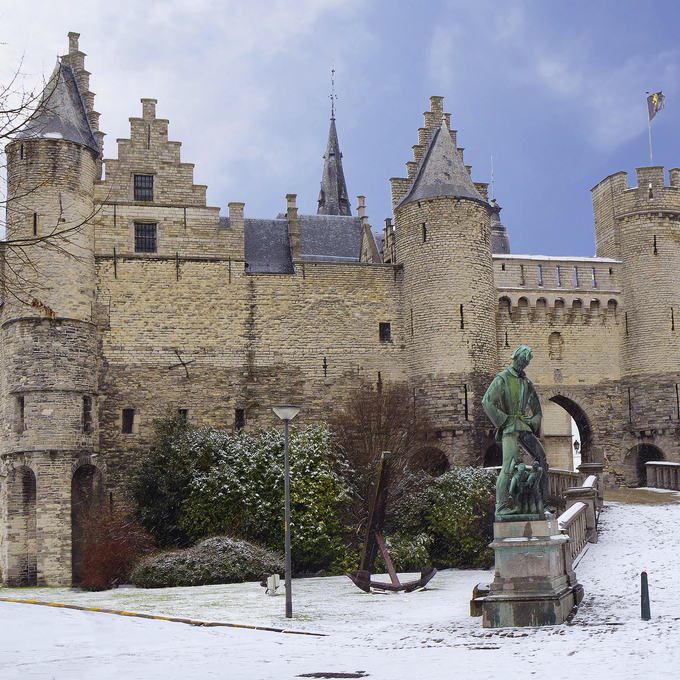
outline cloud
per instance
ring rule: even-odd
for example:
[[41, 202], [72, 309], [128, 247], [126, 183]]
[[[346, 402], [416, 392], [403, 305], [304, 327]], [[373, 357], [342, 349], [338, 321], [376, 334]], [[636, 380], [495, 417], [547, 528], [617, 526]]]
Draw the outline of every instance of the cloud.
[[594, 149], [607, 152], [627, 142], [645, 130], [645, 112], [644, 92], [652, 88], [652, 82], [674, 84], [680, 65], [680, 50], [668, 50], [655, 52], [644, 45], [626, 44], [625, 51], [628, 56], [623, 60], [617, 59], [618, 52], [600, 44], [596, 22], [582, 23], [576, 15], [571, 22], [562, 23], [560, 15], [527, 11], [534, 3], [518, 0], [499, 7], [495, 3], [483, 2], [469, 6], [462, 2], [450, 1], [432, 34], [429, 53], [429, 76], [441, 89], [468, 92], [476, 85], [481, 91], [492, 83], [505, 110], [534, 108], [553, 109], [555, 116], [566, 117]]

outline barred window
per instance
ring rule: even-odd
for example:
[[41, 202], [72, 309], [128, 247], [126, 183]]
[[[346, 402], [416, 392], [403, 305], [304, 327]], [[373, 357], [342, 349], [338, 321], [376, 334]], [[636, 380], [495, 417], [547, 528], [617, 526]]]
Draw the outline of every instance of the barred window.
[[153, 175], [134, 175], [134, 200], [138, 201], [153, 202]]
[[156, 223], [142, 223], [134, 222], [135, 232], [135, 252], [149, 253], [153, 253], [157, 252], [157, 227]]
[[387, 342], [391, 341], [391, 327], [390, 323], [386, 322], [379, 322], [379, 339], [383, 342]]

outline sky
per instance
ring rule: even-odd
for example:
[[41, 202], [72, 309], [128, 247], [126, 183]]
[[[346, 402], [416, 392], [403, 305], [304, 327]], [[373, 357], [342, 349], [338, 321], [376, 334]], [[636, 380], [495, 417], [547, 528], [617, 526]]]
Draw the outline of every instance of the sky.
[[[212, 622], [229, 622], [251, 627], [208, 627], [104, 613], [0, 601], [0, 621], [7, 621], [0, 646], [0, 680], [49, 680], [66, 677], [70, 680], [225, 678], [232, 680], [285, 680], [304, 677], [364, 677], [373, 680], [415, 679], [446, 680], [453, 678], [496, 680], [526, 680], [533, 677], [554, 680], [635, 680], [676, 677], [680, 656], [678, 644], [677, 542], [667, 539], [677, 531], [678, 493], [654, 491], [646, 495], [667, 496], [670, 503], [647, 505], [607, 502], [599, 518], [599, 543], [587, 545], [575, 562], [576, 577], [584, 589], [584, 597], [571, 624], [542, 627], [483, 629], [481, 619], [469, 616], [469, 601], [475, 584], [491, 582], [494, 572], [477, 570], [441, 570], [424, 590], [408, 593], [362, 593], [345, 576], [292, 580], [293, 618], [284, 618], [284, 595], [268, 596], [258, 583], [146, 590], [123, 588], [93, 594], [65, 588], [0, 589], [0, 597], [57, 603]], [[640, 620], [640, 571], [648, 572], [651, 620]], [[255, 630], [253, 626], [320, 633], [325, 637]]]
[[378, 232], [391, 215], [389, 177], [402, 177], [431, 95], [441, 95], [475, 182], [490, 182], [493, 157], [494, 190], [514, 253], [557, 256], [593, 256], [595, 251], [590, 189], [610, 174], [624, 170], [635, 186], [635, 168], [650, 164], [646, 92], [664, 91], [667, 106], [652, 122], [653, 163], [669, 169], [680, 165], [680, 131], [677, 124], [680, 96], [680, 5], [672, 0], [553, 0], [430, 0], [423, 2], [396, 0], [130, 0], [27, 0], [11, 3], [0, 3], [0, 77], [5, 83], [15, 68], [21, 70], [27, 87], [38, 87], [53, 69], [57, 55], [68, 52], [68, 31], [78, 32], [105, 137], [105, 157], [116, 157], [116, 139], [129, 137], [129, 117], [141, 116], [140, 97], [157, 98], [157, 117], [170, 119], [170, 139], [182, 142], [182, 161], [195, 163], [194, 183], [208, 185], [208, 204], [219, 206], [226, 216], [228, 201], [244, 201], [246, 218], [266, 218], [286, 210], [286, 193], [296, 193], [300, 213], [315, 213], [330, 118], [331, 71], [335, 69], [336, 121], [348, 191], [356, 214], [356, 195], [364, 195], [371, 226]]

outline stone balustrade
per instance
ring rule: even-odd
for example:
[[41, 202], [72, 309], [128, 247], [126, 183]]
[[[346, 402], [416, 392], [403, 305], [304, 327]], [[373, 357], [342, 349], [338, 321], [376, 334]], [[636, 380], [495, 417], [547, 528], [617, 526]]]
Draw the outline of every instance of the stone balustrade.
[[565, 491], [570, 488], [580, 485], [584, 479], [585, 475], [579, 472], [551, 468], [549, 471], [549, 497], [550, 501], [560, 504]]
[[588, 541], [587, 536], [588, 533], [586, 515], [588, 505], [580, 500], [574, 504], [558, 518], [558, 526], [561, 532], [567, 534], [571, 540], [567, 549], [569, 550], [571, 562], [579, 554]]
[[646, 483], [647, 487], [665, 489], [680, 490], [680, 463], [667, 462], [663, 461], [650, 461], [646, 463]]
[[561, 531], [569, 535], [571, 556], [572, 560], [576, 557], [588, 542], [596, 543], [598, 538], [597, 529], [597, 520], [599, 507], [598, 502], [598, 475], [589, 475], [581, 486], [564, 489], [563, 495], [566, 505], [566, 510], [558, 518], [558, 525]]

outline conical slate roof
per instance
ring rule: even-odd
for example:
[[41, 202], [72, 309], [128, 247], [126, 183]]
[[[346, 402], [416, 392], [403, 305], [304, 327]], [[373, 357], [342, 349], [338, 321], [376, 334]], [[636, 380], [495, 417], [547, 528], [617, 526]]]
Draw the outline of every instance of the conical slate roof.
[[501, 208], [493, 198], [490, 202], [491, 210], [490, 219], [492, 246], [492, 253], [497, 254], [510, 254], [510, 247], [508, 235], [506, 229], [502, 224], [499, 215]]
[[394, 208], [413, 202], [429, 198], [446, 196], [472, 199], [487, 204], [475, 187], [446, 126], [442, 126], [434, 132], [409, 190]]
[[58, 61], [55, 69], [43, 93], [40, 106], [41, 110], [26, 126], [17, 136], [17, 139], [29, 139], [36, 138], [69, 140], [85, 146], [98, 153], [99, 147], [94, 137], [80, 92], [72, 68]]
[[334, 117], [332, 116], [330, 126], [327, 147], [324, 159], [325, 160], [318, 203], [317, 215], [339, 215], [350, 216], [351, 212], [341, 160], [343, 155], [340, 153]]

